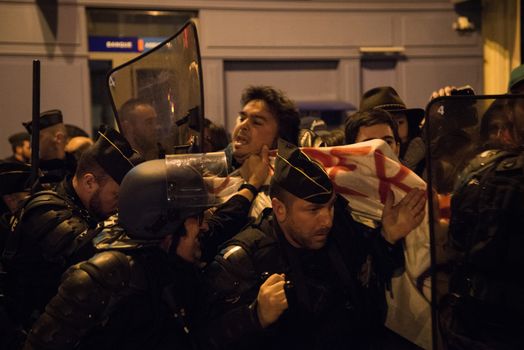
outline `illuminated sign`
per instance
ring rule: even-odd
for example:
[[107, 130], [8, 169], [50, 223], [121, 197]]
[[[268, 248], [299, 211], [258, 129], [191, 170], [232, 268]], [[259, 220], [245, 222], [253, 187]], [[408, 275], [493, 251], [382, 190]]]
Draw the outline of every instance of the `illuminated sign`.
[[140, 38], [132, 37], [113, 37], [91, 36], [89, 38], [89, 52], [137, 52], [139, 53], [147, 51], [155, 47], [164, 41], [167, 38], [159, 37], [144, 37]]

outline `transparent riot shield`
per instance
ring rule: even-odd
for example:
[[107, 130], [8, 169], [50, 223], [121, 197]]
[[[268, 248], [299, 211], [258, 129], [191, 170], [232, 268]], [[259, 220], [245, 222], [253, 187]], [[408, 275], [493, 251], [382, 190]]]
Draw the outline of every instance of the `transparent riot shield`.
[[511, 160], [518, 151], [511, 120], [524, 103], [524, 95], [457, 96], [435, 98], [427, 105], [424, 132], [426, 148], [426, 175], [428, 187], [430, 221], [432, 307], [433, 349], [492, 349], [494, 339], [505, 334], [497, 323], [499, 311], [507, 308], [505, 297], [494, 292], [505, 282], [497, 276], [504, 265], [500, 260], [509, 250], [493, 237], [505, 235], [509, 224], [496, 217], [513, 204], [499, 200], [501, 192], [493, 180], [497, 169], [514, 166]]
[[195, 23], [190, 20], [174, 35], [153, 49], [118, 67], [109, 72], [108, 77], [109, 92], [119, 129], [133, 147], [148, 160], [162, 158], [167, 154], [197, 152], [203, 132], [203, 113], [204, 109], [201, 64], [197, 33]]
[[[240, 177], [232, 178], [228, 177], [227, 162], [225, 152], [209, 152], [211, 153], [187, 154], [180, 154], [166, 155], [167, 185], [167, 195], [168, 201], [174, 207], [181, 206], [185, 208], [196, 207], [203, 207], [205, 202], [209, 206], [217, 206], [225, 201], [236, 192], [242, 180]], [[178, 171], [181, 167], [190, 168], [199, 173], [201, 176], [205, 185], [205, 192], [199, 185], [193, 186], [186, 184], [182, 187]]]

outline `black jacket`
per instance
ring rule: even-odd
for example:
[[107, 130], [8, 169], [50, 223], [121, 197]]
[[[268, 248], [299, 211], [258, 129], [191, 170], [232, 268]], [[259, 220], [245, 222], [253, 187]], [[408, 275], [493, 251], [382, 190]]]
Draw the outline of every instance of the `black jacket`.
[[46, 304], [55, 293], [59, 285], [60, 277], [66, 270], [71, 265], [88, 258], [94, 254], [94, 249], [90, 243], [95, 234], [96, 220], [91, 217], [80, 201], [72, 187], [70, 179], [66, 179], [57, 187], [57, 191], [44, 191], [38, 192], [27, 199], [17, 217], [12, 230], [6, 241], [2, 261], [7, 272], [7, 279], [6, 292], [9, 298], [11, 311], [25, 329], [29, 329], [36, 316], [43, 311]]
[[439, 314], [442, 334], [449, 346], [458, 349], [521, 349], [524, 342], [524, 281], [520, 276], [524, 267], [524, 256], [522, 251], [524, 244], [524, 152], [488, 150], [478, 155], [470, 162], [461, 175], [459, 184], [455, 190], [451, 202], [451, 217], [449, 226], [448, 259], [445, 272], [449, 273], [449, 282], [441, 278], [445, 283], [438, 290], [447, 292], [446, 297], [440, 297]]
[[[135, 240], [128, 237], [122, 228], [115, 222], [106, 225], [94, 240], [95, 246], [101, 253], [86, 261], [73, 266], [63, 275], [59, 290], [47, 306], [43, 315], [36, 321], [26, 343], [26, 349], [186, 349], [193, 349], [192, 326], [200, 288], [200, 273], [198, 268], [182, 260], [175, 255], [176, 243], [168, 253], [160, 249], [158, 240]], [[201, 245], [204, 259], [216, 255], [218, 246], [228, 239], [246, 223], [250, 202], [238, 194], [216, 210], [215, 215], [208, 221], [209, 229], [204, 235]]]
[[[311, 251], [293, 248], [285, 239], [272, 215], [271, 209], [267, 209], [256, 222], [231, 240], [206, 270], [205, 278], [207, 285], [204, 303], [207, 307], [200, 318], [201, 323], [199, 329], [202, 348], [305, 349], [368, 348], [378, 334], [385, 318], [386, 307], [383, 284], [396, 272], [402, 270], [404, 261], [401, 245], [389, 245], [377, 231], [372, 231], [354, 222], [347, 211], [347, 202], [339, 198], [336, 204], [334, 223], [326, 246], [316, 251]], [[285, 273], [290, 286], [286, 291], [289, 308], [274, 325], [262, 330], [256, 312], [256, 297], [265, 277], [275, 273]]]

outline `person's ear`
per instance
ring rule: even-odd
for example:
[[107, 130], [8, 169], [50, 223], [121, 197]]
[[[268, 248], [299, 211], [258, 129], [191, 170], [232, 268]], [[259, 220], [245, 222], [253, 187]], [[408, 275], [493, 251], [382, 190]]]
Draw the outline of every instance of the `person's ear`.
[[96, 191], [98, 189], [99, 185], [94, 174], [90, 173], [85, 173], [82, 177], [82, 183], [84, 187], [88, 192], [92, 193]]
[[55, 135], [55, 142], [58, 144], [64, 144], [65, 146], [66, 140], [66, 135], [61, 131], [57, 131]]
[[121, 132], [123, 135], [127, 135], [130, 133], [131, 125], [130, 121], [126, 120], [121, 120], [120, 122]]
[[286, 220], [287, 214], [287, 209], [284, 203], [278, 199], [276, 198], [272, 198], [271, 203], [272, 201], [272, 206], [273, 212], [278, 222], [283, 222]]

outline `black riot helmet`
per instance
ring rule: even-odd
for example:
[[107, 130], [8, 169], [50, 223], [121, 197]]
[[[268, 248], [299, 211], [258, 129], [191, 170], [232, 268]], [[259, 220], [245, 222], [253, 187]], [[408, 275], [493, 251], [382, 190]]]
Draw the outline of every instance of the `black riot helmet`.
[[158, 159], [145, 162], [133, 168], [125, 177], [121, 183], [119, 197], [119, 223], [126, 231], [129, 237], [136, 239], [161, 239], [169, 234], [176, 233], [187, 217], [198, 215], [212, 205], [206, 186], [200, 172], [190, 165], [166, 165], [166, 160]]

